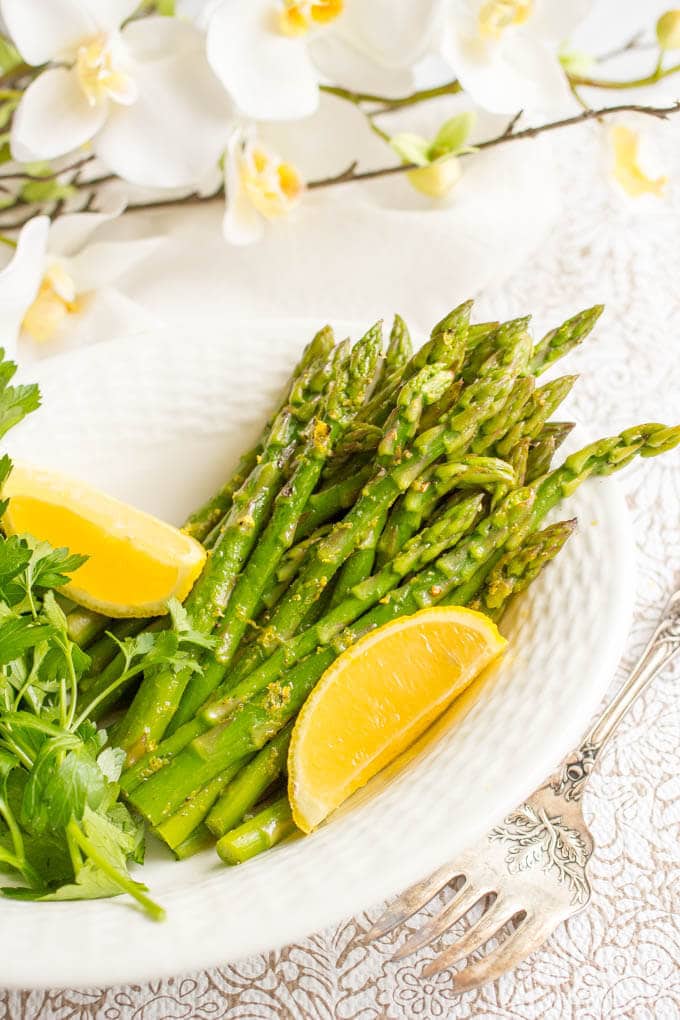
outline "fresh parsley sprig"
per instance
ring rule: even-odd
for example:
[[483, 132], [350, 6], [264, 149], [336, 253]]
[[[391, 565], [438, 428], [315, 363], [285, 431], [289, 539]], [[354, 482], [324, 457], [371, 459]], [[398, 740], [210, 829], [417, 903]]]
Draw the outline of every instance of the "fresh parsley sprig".
[[[132, 879], [128, 865], [144, 861], [144, 833], [142, 825], [120, 801], [118, 781], [125, 753], [106, 746], [106, 733], [89, 719], [96, 702], [78, 711], [79, 683], [89, 665], [89, 658], [69, 636], [66, 617], [55, 594], [86, 558], [24, 536], [0, 537], [0, 869], [10, 876], [13, 884], [0, 890], [6, 896], [17, 899], [60, 900], [95, 898], [128, 892], [153, 919], [162, 919], [164, 910], [149, 897], [145, 886]], [[125, 666], [106, 694], [135, 674], [153, 670], [166, 662], [190, 663], [190, 647], [198, 642], [180, 605], [171, 606], [171, 629], [121, 643]], [[37, 386], [10, 386], [16, 367], [0, 352], [0, 437], [41, 403]], [[7, 455], [0, 457], [0, 490], [12, 467]], [[7, 503], [0, 500], [0, 517]]]

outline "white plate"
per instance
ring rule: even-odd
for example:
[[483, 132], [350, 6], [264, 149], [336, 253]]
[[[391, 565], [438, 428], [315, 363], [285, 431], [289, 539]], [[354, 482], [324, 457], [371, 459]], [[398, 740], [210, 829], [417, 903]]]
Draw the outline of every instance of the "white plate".
[[[311, 837], [292, 841], [242, 867], [227, 870], [212, 851], [180, 864], [154, 849], [142, 876], [169, 914], [165, 924], [155, 925], [121, 900], [40, 904], [3, 902], [0, 932], [0, 986], [82, 986], [134, 981], [215, 965], [289, 942], [393, 895], [467, 846], [532, 790], [580, 737], [614, 671], [629, 624], [633, 588], [632, 543], [625, 504], [613, 481], [587, 483], [570, 503], [567, 514], [578, 514], [581, 530], [503, 624], [512, 644], [501, 667], [461, 698], [407, 760], [378, 777]], [[317, 323], [289, 321], [215, 327], [209, 333], [167, 332], [81, 350], [40, 367], [44, 407], [12, 435], [11, 452], [48, 466], [57, 465], [176, 523], [221, 482], [241, 450], [250, 443], [296, 357]]]

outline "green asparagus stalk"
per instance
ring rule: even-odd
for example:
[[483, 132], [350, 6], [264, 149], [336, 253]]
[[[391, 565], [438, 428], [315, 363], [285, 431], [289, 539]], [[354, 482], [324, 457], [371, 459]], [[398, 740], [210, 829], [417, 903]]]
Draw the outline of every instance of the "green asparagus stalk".
[[[225, 670], [231, 662], [282, 556], [293, 542], [298, 523], [332, 448], [357, 413], [372, 385], [382, 346], [381, 324], [371, 329], [358, 343], [348, 358], [338, 362], [338, 378], [331, 386], [322, 417], [314, 421], [310, 440], [301, 454], [291, 478], [276, 497], [270, 521], [239, 578], [216, 630], [215, 657]], [[190, 718], [210, 694], [212, 678], [208, 671], [193, 674], [189, 680], [178, 711], [176, 726]]]
[[81, 607], [74, 607], [67, 615], [66, 619], [69, 638], [85, 650], [101, 636], [109, 624], [108, 618], [102, 615]]
[[186, 860], [214, 846], [214, 837], [204, 824], [199, 824], [197, 828], [193, 830], [186, 840], [177, 847], [173, 851], [177, 859], [181, 861]]
[[268, 788], [285, 770], [288, 751], [293, 725], [291, 721], [246, 765], [230, 783], [212, 809], [206, 820], [207, 827], [218, 838], [242, 822], [246, 814], [260, 799]]
[[374, 463], [368, 463], [355, 472], [321, 489], [310, 497], [307, 508], [301, 519], [296, 532], [296, 540], [300, 541], [310, 535], [321, 525], [329, 521], [353, 506], [365, 485], [372, 477], [374, 473]]
[[511, 486], [516, 479], [512, 467], [505, 461], [495, 458], [468, 455], [444, 464], [435, 464], [414, 481], [409, 489], [394, 506], [378, 544], [377, 564], [382, 566], [395, 556], [407, 540], [416, 533], [441, 499], [457, 487], [474, 486], [495, 488], [500, 483], [505, 482]]
[[560, 358], [584, 341], [591, 332], [604, 309], [604, 305], [596, 305], [579, 313], [565, 321], [562, 325], [550, 331], [535, 347], [531, 358], [530, 369], [534, 375], [540, 375], [556, 360]]
[[307, 373], [310, 367], [316, 363], [323, 363], [329, 358], [334, 346], [334, 336], [330, 326], [324, 326], [314, 337], [304, 350], [300, 360], [296, 366], [287, 385], [285, 398], [275, 413], [266, 424], [261, 435], [254, 447], [242, 456], [232, 476], [219, 491], [189, 517], [182, 528], [185, 532], [200, 541], [204, 540], [214, 527], [229, 510], [234, 496], [254, 468], [263, 449], [274, 421], [291, 397], [291, 392], [301, 376]]
[[503, 323], [481, 340], [467, 353], [461, 374], [464, 381], [468, 385], [476, 380], [482, 371], [483, 364], [498, 351], [512, 346], [517, 336], [526, 333], [531, 316], [523, 316]]
[[392, 325], [388, 344], [380, 371], [375, 383], [374, 395], [378, 394], [383, 387], [390, 385], [393, 380], [401, 375], [413, 354], [412, 341], [407, 325], [400, 315], [395, 314]]
[[[315, 361], [295, 383], [295, 397], [274, 421], [258, 463], [234, 498], [231, 509], [220, 527], [220, 535], [210, 553], [202, 573], [185, 604], [195, 629], [207, 634], [224, 611], [238, 575], [266, 522], [286, 469], [303, 430], [303, 423], [318, 404], [318, 393], [330, 384], [340, 355], [334, 355], [326, 365], [320, 366]], [[113, 731], [112, 739], [127, 752], [131, 762], [153, 747], [166, 728], [192, 675], [190, 668], [176, 669], [167, 667], [145, 677], [124, 717]], [[288, 409], [294, 405], [295, 415]]]
[[246, 758], [231, 765], [199, 789], [193, 791], [175, 813], [166, 818], [156, 829], [156, 834], [175, 852], [184, 845], [194, 831], [202, 825], [223, 792], [240, 772], [244, 768], [248, 767], [249, 759]]
[[575, 423], [553, 422], [548, 422], [530, 446], [527, 462], [527, 470], [526, 479], [528, 483], [533, 481], [550, 470], [554, 454], [573, 429]]
[[535, 388], [535, 382], [532, 376], [523, 376], [516, 381], [505, 403], [495, 415], [483, 424], [472, 445], [472, 452], [480, 455], [487, 454], [504, 435], [531, 412], [533, 406], [530, 402], [533, 396]]
[[282, 796], [275, 803], [264, 809], [252, 818], [224, 835], [217, 843], [217, 851], [221, 859], [227, 864], [232, 865], [241, 864], [262, 852], [270, 849], [296, 831], [296, 830], [287, 796]]
[[455, 374], [459, 370], [464, 358], [469, 330], [469, 318], [472, 305], [470, 300], [454, 308], [432, 331], [430, 339], [418, 350], [412, 356], [402, 371], [394, 372], [391, 378], [371, 400], [366, 404], [361, 413], [361, 420], [379, 425], [384, 424], [394, 407], [397, 396], [404, 385], [428, 365], [437, 365], [448, 368]]
[[350, 593], [355, 586], [372, 574], [376, 556], [376, 550], [386, 519], [386, 512], [377, 518], [365, 537], [347, 559], [340, 570], [336, 582], [330, 604], [331, 608], [340, 604]]
[[495, 445], [494, 452], [501, 457], [507, 456], [521, 439], [526, 438], [533, 439], [540, 433], [548, 419], [566, 398], [575, 384], [577, 376], [572, 375], [557, 378], [535, 390], [526, 407], [523, 415], [503, 436]]
[[495, 619], [499, 618], [507, 606], [511, 598], [523, 591], [532, 583], [545, 566], [555, 558], [576, 528], [576, 518], [552, 524], [540, 531], [530, 534], [519, 548], [505, 553], [490, 572], [478, 597], [470, 603], [470, 608], [483, 612]]
[[[254, 613], [261, 594], [269, 582], [286, 550], [291, 546], [299, 520], [335, 444], [351, 422], [372, 386], [382, 347], [382, 329], [378, 326], [372, 328], [362, 339], [342, 367], [338, 378], [332, 385], [323, 415], [314, 422], [310, 439], [301, 452], [292, 476], [276, 497], [270, 522], [238, 581], [217, 629], [216, 657], [225, 666], [230, 663]], [[196, 708], [206, 699], [199, 696]]]

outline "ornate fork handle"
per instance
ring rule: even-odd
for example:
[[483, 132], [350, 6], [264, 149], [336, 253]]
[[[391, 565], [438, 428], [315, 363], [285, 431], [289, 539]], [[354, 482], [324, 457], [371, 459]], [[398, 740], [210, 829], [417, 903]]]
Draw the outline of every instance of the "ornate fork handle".
[[567, 800], [579, 801], [590, 774], [604, 746], [632, 704], [680, 650], [680, 588], [671, 597], [653, 634], [628, 678], [591, 727], [577, 750], [567, 758], [559, 774], [550, 784], [555, 793], [563, 795]]

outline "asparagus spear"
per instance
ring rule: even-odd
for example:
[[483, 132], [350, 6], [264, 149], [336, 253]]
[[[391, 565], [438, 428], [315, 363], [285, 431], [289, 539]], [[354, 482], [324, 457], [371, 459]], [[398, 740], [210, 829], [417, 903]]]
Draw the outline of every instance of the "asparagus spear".
[[224, 835], [217, 843], [217, 851], [221, 859], [227, 864], [232, 865], [241, 864], [262, 852], [269, 849], [290, 835], [296, 830], [287, 796], [283, 795], [275, 802], [244, 823]]
[[418, 350], [412, 356], [403, 369], [394, 373], [391, 378], [371, 400], [366, 404], [361, 413], [361, 420], [375, 424], [381, 425], [385, 422], [394, 406], [395, 401], [400, 389], [426, 366], [436, 364], [449, 368], [454, 373], [458, 371], [463, 362], [469, 329], [469, 318], [473, 301], [466, 301], [451, 311], [432, 331], [430, 339]]
[[69, 638], [84, 649], [88, 648], [107, 628], [109, 621], [107, 617], [81, 607], [75, 607], [68, 613], [66, 618]]
[[597, 305], [578, 313], [565, 321], [562, 325], [550, 331], [535, 347], [531, 358], [530, 369], [534, 375], [540, 375], [556, 360], [563, 356], [585, 340], [594, 327], [604, 309], [604, 305]]
[[472, 451], [477, 454], [485, 454], [492, 450], [495, 444], [515, 425], [529, 413], [529, 404], [535, 389], [535, 382], [532, 376], [523, 376], [516, 381], [505, 403], [495, 415], [483, 424], [472, 445]]
[[268, 788], [285, 770], [288, 751], [293, 725], [291, 721], [243, 768], [227, 787], [207, 817], [206, 824], [210, 831], [218, 838], [242, 822], [247, 812], [257, 803]]
[[182, 528], [185, 532], [200, 541], [206, 538], [209, 533], [230, 508], [235, 494], [254, 468], [263, 449], [276, 416], [284, 409], [299, 378], [307, 373], [312, 364], [326, 362], [334, 346], [333, 332], [330, 326], [325, 326], [319, 330], [305, 349], [288, 382], [285, 398], [275, 413], [266, 424], [260, 437], [254, 447], [242, 456], [232, 476], [219, 491], [189, 517]]
[[531, 444], [527, 461], [527, 473], [526, 478], [529, 483], [550, 470], [553, 456], [556, 451], [573, 429], [575, 423], [549, 422], [544, 427], [536, 438]]
[[377, 564], [382, 566], [395, 556], [409, 538], [416, 533], [441, 499], [455, 488], [463, 486], [494, 487], [503, 480], [512, 485], [515, 478], [512, 467], [505, 461], [495, 458], [468, 455], [452, 461], [434, 465], [421, 475], [394, 506], [378, 545]]
[[[209, 555], [207, 562], [186, 603], [194, 628], [206, 634], [210, 632], [216, 620], [224, 610], [238, 575], [268, 517], [288, 464], [303, 431], [304, 422], [317, 405], [319, 391], [330, 384], [339, 354], [322, 366], [314, 361], [296, 382], [294, 399], [275, 419], [258, 463], [234, 498], [232, 506], [220, 528], [220, 535]], [[190, 668], [178, 670], [169, 667], [157, 671], [144, 678], [126, 715], [114, 729], [113, 741], [128, 752], [130, 761], [151, 749], [165, 729], [191, 676]], [[288, 408], [295, 405], [295, 414]]]
[[507, 456], [522, 438], [533, 439], [540, 433], [547, 420], [561, 404], [569, 393], [577, 380], [577, 376], [572, 375], [557, 378], [535, 390], [525, 408], [522, 417], [509, 429], [495, 445], [494, 451], [499, 457]]
[[395, 314], [385, 355], [381, 369], [376, 381], [374, 393], [378, 394], [382, 388], [388, 385], [403, 372], [413, 354], [412, 341], [407, 325], [400, 315]]
[[365, 537], [351, 554], [340, 569], [332, 596], [330, 606], [334, 607], [340, 604], [356, 585], [371, 575], [375, 562], [377, 546], [386, 521], [386, 512], [377, 518]]
[[464, 381], [468, 385], [478, 377], [482, 369], [484, 362], [496, 352], [514, 344], [516, 336], [526, 333], [530, 320], [530, 316], [523, 316], [503, 323], [476, 343], [474, 347], [468, 351], [461, 374]]
[[253, 614], [260, 596], [271, 578], [283, 554], [292, 543], [299, 520], [335, 443], [349, 425], [371, 388], [382, 346], [381, 325], [371, 329], [356, 346], [342, 368], [337, 380], [332, 384], [323, 414], [313, 425], [310, 440], [301, 452], [293, 474], [276, 498], [270, 522], [239, 579], [217, 630], [216, 658], [225, 665], [229, 664]]
[[570, 519], [553, 524], [538, 532], [530, 534], [519, 548], [505, 553], [490, 572], [478, 597], [470, 603], [470, 607], [485, 613], [494, 619], [498, 619], [513, 596], [526, 589], [538, 575], [547, 563], [554, 559], [576, 528], [576, 519]]
[[374, 463], [367, 463], [356, 472], [338, 480], [317, 492], [310, 497], [307, 508], [301, 519], [296, 532], [296, 540], [300, 540], [310, 535], [321, 525], [331, 520], [343, 511], [349, 509], [355, 502], [364, 486], [372, 477], [374, 473]]
[[163, 821], [156, 830], [156, 834], [175, 852], [186, 842], [194, 831], [202, 824], [221, 795], [243, 768], [248, 768], [248, 758], [242, 761], [234, 763], [201, 788], [193, 792], [178, 809], [175, 813]]
[[[322, 417], [314, 421], [310, 440], [301, 453], [290, 480], [279, 493], [274, 503], [271, 520], [236, 583], [216, 632], [215, 656], [225, 669], [230, 664], [267, 586], [283, 554], [293, 541], [297, 525], [331, 450], [362, 404], [372, 385], [382, 345], [382, 331], [379, 323], [362, 338], [351, 353], [337, 362], [338, 377], [331, 386]], [[205, 671], [194, 675], [189, 680], [178, 711], [177, 725], [190, 718], [211, 692], [211, 675]]]

